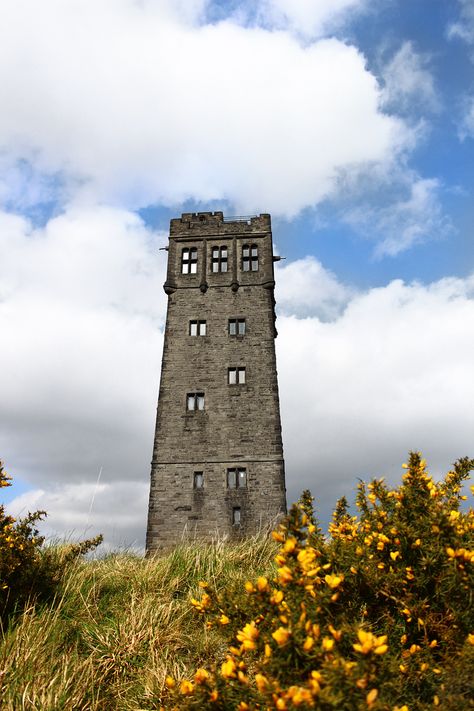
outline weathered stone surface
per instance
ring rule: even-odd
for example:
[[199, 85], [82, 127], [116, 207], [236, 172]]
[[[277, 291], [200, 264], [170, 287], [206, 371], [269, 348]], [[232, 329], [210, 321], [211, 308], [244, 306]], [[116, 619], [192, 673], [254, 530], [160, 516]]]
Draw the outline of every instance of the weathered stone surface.
[[[171, 221], [167, 278], [164, 288], [169, 297], [152, 467], [147, 538], [147, 553], [176, 542], [184, 536], [207, 540], [224, 535], [231, 537], [251, 534], [272, 522], [286, 507], [284, 470], [274, 340], [274, 277], [270, 215], [263, 215], [245, 220], [225, 221], [221, 213], [187, 213]], [[255, 244], [258, 248], [258, 271], [242, 271], [242, 247]], [[197, 248], [197, 274], [181, 274], [182, 248]], [[227, 247], [227, 272], [212, 273], [212, 250], [214, 246]], [[246, 468], [247, 482], [244, 488], [230, 489], [227, 485], [227, 469]], [[205, 393], [204, 411], [186, 411], [186, 398], [188, 393]], [[228, 368], [245, 368], [245, 385], [228, 385]], [[228, 319], [245, 319], [246, 331], [244, 336], [229, 336]], [[189, 336], [190, 320], [206, 322], [206, 336]], [[194, 472], [203, 472], [203, 488], [193, 489]], [[240, 511], [240, 524], [233, 523], [237, 507]]]

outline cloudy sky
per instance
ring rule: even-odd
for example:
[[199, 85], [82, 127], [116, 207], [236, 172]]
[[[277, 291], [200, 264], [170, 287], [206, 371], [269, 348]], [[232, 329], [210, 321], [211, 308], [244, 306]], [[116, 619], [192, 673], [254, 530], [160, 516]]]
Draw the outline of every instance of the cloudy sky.
[[409, 449], [421, 449], [438, 476], [459, 456], [474, 455], [474, 0], [114, 0], [0, 0], [0, 455], [16, 484], [3, 492], [15, 516], [40, 507], [50, 513], [43, 530], [54, 537], [105, 534], [109, 546], [142, 546], [166, 303], [163, 284], [169, 219], [189, 210], [223, 209], [227, 216], [271, 212], [276, 250], [286, 258], [277, 269], [278, 330], [277, 351], [289, 501], [305, 487], [312, 489], [324, 521], [340, 494], [352, 495], [358, 477], [383, 476], [396, 483]]

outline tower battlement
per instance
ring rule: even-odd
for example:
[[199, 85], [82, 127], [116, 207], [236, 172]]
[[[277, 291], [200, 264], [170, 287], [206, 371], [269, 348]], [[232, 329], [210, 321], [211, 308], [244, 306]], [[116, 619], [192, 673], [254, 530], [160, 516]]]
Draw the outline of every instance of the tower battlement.
[[252, 216], [238, 216], [225, 218], [222, 211], [217, 211], [213, 212], [183, 213], [181, 218], [172, 219], [170, 223], [170, 237], [208, 235], [222, 235], [247, 234], [266, 232], [271, 231], [271, 219], [269, 214], [263, 214]]

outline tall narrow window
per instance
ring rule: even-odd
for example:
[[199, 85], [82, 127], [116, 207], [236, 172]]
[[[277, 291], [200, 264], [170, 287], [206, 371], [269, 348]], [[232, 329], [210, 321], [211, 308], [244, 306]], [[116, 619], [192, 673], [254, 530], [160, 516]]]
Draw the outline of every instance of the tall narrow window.
[[238, 484], [238, 488], [246, 488], [247, 484], [247, 476], [246, 469], [238, 469], [237, 472]]
[[233, 508], [232, 517], [232, 521], [233, 525], [238, 526], [241, 524], [241, 508], [239, 507], [235, 507]]
[[258, 271], [259, 266], [258, 257], [258, 249], [257, 245], [254, 244], [250, 245], [244, 245], [242, 248], [242, 267], [243, 271]]
[[228, 329], [229, 335], [237, 335], [241, 336], [245, 335], [246, 329], [246, 323], [245, 319], [229, 319], [228, 325]]
[[194, 471], [193, 484], [193, 488], [196, 489], [202, 489], [204, 484], [203, 473], [202, 471], [196, 471], [195, 473]]
[[206, 321], [200, 320], [193, 320], [189, 322], [189, 336], [206, 336], [207, 326]]
[[204, 410], [204, 393], [201, 392], [197, 393], [188, 393], [186, 400], [186, 407], [187, 411], [200, 411]]
[[245, 468], [231, 468], [227, 470], [227, 488], [233, 489], [240, 488], [247, 488], [247, 473]]
[[197, 274], [197, 248], [183, 248], [182, 251], [181, 262], [181, 266], [182, 274]]
[[220, 247], [213, 247], [212, 250], [211, 268], [213, 273], [222, 272], [228, 272], [228, 250], [226, 246]]
[[237, 368], [228, 368], [228, 385], [241, 385], [245, 384], [246, 380], [246, 367], [241, 367]]

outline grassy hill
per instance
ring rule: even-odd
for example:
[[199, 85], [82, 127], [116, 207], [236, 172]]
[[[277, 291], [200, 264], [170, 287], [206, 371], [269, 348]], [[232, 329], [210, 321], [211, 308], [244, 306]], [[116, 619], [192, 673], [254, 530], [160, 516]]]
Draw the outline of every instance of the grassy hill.
[[[79, 555], [91, 545], [44, 548], [33, 526], [35, 517], [17, 523], [0, 508], [0, 595], [3, 629], [0, 641], [0, 702], [2, 711], [197, 709], [251, 711], [259, 709], [334, 711], [464, 711], [474, 708], [474, 511], [465, 507], [464, 485], [474, 460], [460, 459], [441, 482], [434, 482], [419, 454], [411, 454], [401, 485], [393, 490], [381, 480], [358, 484], [357, 516], [350, 515], [345, 499], [338, 501], [327, 536], [323, 535], [313, 515], [311, 495], [307, 491], [271, 536], [264, 535], [233, 544], [223, 542], [181, 545], [157, 558], [146, 560], [125, 553], [87, 561]], [[27, 592], [35, 591], [36, 604], [27, 602]]]
[[[256, 574], [271, 574], [276, 544], [267, 536], [232, 545], [221, 542], [214, 545], [182, 545], [160, 558], [147, 560], [124, 554], [113, 555], [100, 560], [89, 561], [79, 560], [67, 570], [58, 596], [53, 605], [27, 608], [6, 630], [0, 643], [1, 707], [3, 711], [78, 709], [82, 711], [156, 709], [161, 708], [166, 676], [184, 677], [224, 656], [226, 644], [223, 634], [216, 630], [208, 631], [197, 617], [189, 600], [199, 593], [199, 581], [208, 580], [218, 589], [244, 582]], [[59, 560], [65, 551], [59, 547], [55, 552]]]
[[[271, 573], [275, 545], [267, 536], [232, 545], [218, 543], [209, 546], [195, 545], [179, 546], [163, 557], [147, 560], [124, 554], [113, 555], [102, 560], [78, 561], [69, 567], [61, 586], [62, 590], [52, 606], [30, 607], [11, 624], [4, 634], [0, 647], [1, 707], [4, 711], [70, 709], [92, 710], [107, 709], [160, 709], [166, 676], [171, 674], [178, 678], [192, 674], [199, 666], [208, 665], [224, 655], [226, 642], [219, 630], [208, 631], [195, 614], [189, 599], [199, 593], [198, 581], [208, 580], [218, 588], [241, 583], [257, 574]], [[63, 551], [58, 547], [56, 556], [61, 557]]]

